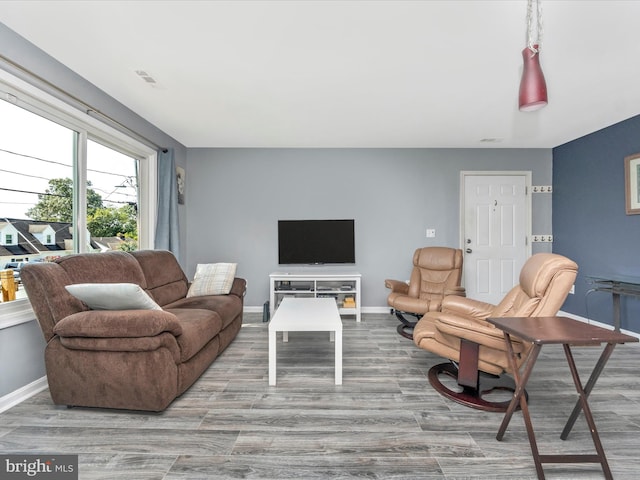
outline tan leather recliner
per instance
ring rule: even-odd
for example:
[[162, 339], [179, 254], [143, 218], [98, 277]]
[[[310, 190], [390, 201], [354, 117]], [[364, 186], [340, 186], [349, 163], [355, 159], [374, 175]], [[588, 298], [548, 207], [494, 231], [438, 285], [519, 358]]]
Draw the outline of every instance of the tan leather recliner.
[[[525, 263], [520, 273], [519, 282], [497, 306], [467, 298], [448, 296], [443, 300], [441, 312], [426, 313], [415, 326], [413, 334], [414, 343], [419, 347], [451, 360], [455, 364], [449, 363], [437, 365], [429, 371], [429, 380], [434, 388], [449, 398], [472, 407], [494, 411], [503, 411], [509, 402], [486, 402], [480, 396], [492, 389], [480, 385], [481, 372], [488, 374], [487, 379], [506, 373], [512, 373], [507, 356], [503, 332], [485, 320], [490, 317], [546, 317], [556, 315], [563, 304], [576, 278], [578, 267], [576, 263], [560, 254], [540, 253], [532, 256]], [[513, 350], [519, 354], [518, 367], [525, 361], [532, 347], [531, 343], [512, 337]], [[439, 380], [440, 373], [454, 377], [463, 390], [459, 393], [448, 388]], [[503, 389], [504, 385], [495, 387]]]
[[413, 269], [408, 283], [397, 280], [385, 279], [385, 286], [391, 290], [387, 300], [388, 304], [395, 312], [401, 323], [398, 327], [398, 333], [407, 338], [412, 339], [411, 331], [417, 322], [406, 319], [402, 313], [410, 314], [418, 319], [427, 312], [440, 310], [443, 298], [448, 295], [465, 296], [465, 290], [461, 285], [463, 257], [462, 250], [446, 247], [425, 247], [415, 250], [413, 257]]

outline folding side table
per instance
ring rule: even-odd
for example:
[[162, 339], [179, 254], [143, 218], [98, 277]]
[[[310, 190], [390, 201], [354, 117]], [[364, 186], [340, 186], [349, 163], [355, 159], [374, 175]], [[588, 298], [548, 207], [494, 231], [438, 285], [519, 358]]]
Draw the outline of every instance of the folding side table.
[[[542, 463], [600, 463], [607, 479], [613, 479], [593, 418], [587, 399], [591, 391], [616, 345], [629, 342], [639, 342], [638, 338], [564, 317], [534, 317], [524, 318], [507, 317], [503, 318], [490, 318], [486, 320], [503, 331], [509, 359], [516, 384], [516, 389], [496, 437], [498, 441], [502, 440], [514, 412], [519, 404], [522, 412], [539, 480], [545, 478]], [[562, 344], [579, 398], [573, 412], [560, 436], [565, 441], [581, 409], [584, 413], [597, 454], [557, 455], [543, 455], [539, 453], [524, 391], [542, 346], [548, 344]], [[606, 345], [584, 389], [571, 351], [571, 346], [591, 346], [604, 344]], [[524, 365], [524, 371], [520, 373], [510, 339], [511, 335], [534, 344]]]

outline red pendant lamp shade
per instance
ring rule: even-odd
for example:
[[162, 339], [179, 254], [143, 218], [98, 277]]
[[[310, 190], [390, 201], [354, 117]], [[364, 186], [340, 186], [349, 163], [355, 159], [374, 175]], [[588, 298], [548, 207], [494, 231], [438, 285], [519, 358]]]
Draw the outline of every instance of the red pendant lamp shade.
[[519, 107], [520, 111], [534, 111], [544, 107], [548, 103], [546, 82], [540, 64], [539, 57], [540, 55], [538, 45], [533, 45], [533, 50], [528, 47], [522, 51], [524, 65], [519, 92]]

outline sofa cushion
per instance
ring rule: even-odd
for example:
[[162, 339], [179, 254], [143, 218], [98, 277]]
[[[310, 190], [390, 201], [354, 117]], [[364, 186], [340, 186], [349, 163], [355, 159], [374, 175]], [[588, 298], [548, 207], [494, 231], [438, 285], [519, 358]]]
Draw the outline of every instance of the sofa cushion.
[[198, 264], [196, 270], [193, 282], [190, 287], [187, 293], [187, 297], [201, 296], [206, 295], [227, 295], [230, 291], [234, 280], [237, 267], [237, 263], [215, 263], [211, 264]]
[[216, 312], [222, 320], [222, 329], [226, 328], [237, 317], [242, 314], [243, 306], [243, 302], [242, 298], [234, 295], [211, 295], [207, 296], [201, 296], [185, 298], [164, 307], [168, 311], [175, 311], [172, 309], [202, 309]]
[[148, 292], [157, 303], [163, 307], [168, 304], [186, 296], [188, 288], [188, 280], [176, 258], [171, 252], [164, 250], [138, 250], [130, 253], [137, 260], [146, 280], [146, 288]]
[[87, 305], [91, 310], [161, 310], [161, 308], [139, 285], [131, 283], [84, 283], [64, 286], [67, 291]]
[[212, 339], [219, 333], [222, 328], [222, 321], [218, 313], [202, 309], [182, 308], [172, 308], [164, 310], [175, 315], [179, 322], [182, 330], [182, 334], [176, 337], [180, 351], [180, 362], [186, 362], [196, 354]]
[[140, 265], [130, 253], [121, 251], [110, 251], [102, 253], [86, 253], [63, 256], [55, 260], [66, 272], [72, 284], [85, 283], [134, 283], [140, 285], [143, 289], [147, 288], [145, 276]]

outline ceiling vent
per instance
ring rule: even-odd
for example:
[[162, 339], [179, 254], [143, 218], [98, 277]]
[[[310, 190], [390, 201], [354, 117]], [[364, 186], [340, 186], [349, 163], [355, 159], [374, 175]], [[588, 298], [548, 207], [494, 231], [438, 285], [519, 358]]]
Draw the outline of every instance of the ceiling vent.
[[149, 74], [146, 71], [142, 70], [136, 70], [135, 72], [138, 77], [139, 77], [147, 83], [152, 85], [156, 85], [157, 83], [155, 79]]

